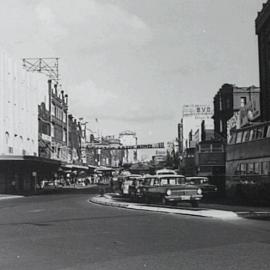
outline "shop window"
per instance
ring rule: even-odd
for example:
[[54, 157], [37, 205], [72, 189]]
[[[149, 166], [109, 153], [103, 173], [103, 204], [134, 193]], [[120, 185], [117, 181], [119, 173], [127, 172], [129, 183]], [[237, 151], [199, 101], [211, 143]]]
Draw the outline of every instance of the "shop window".
[[243, 174], [241, 175], [246, 174], [247, 166], [246, 165], [248, 164], [242, 163], [240, 165], [240, 174]]
[[260, 172], [260, 163], [259, 162], [255, 162], [254, 165], [254, 172], [257, 174], [261, 173]]
[[254, 163], [249, 163], [248, 166], [247, 171], [249, 174], [253, 174], [254, 172]]
[[270, 164], [270, 162], [265, 161], [261, 163], [261, 174], [264, 175], [268, 175], [270, 171], [269, 164], [270, 166], [269, 162]]

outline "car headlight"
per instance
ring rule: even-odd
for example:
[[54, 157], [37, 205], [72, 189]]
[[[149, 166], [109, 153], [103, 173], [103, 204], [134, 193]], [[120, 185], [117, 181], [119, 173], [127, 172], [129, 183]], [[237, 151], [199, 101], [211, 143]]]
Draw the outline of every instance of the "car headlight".
[[166, 193], [169, 197], [172, 193], [172, 192], [169, 188], [166, 192]]
[[197, 194], [200, 195], [202, 194], [202, 189], [199, 188], [197, 191]]

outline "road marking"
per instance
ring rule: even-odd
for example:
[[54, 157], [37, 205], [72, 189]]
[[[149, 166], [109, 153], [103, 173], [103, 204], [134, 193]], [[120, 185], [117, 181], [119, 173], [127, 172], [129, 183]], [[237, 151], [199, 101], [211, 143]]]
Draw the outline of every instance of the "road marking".
[[32, 209], [34, 210], [30, 210], [27, 212], [36, 213], [41, 212], [46, 210], [44, 209]]

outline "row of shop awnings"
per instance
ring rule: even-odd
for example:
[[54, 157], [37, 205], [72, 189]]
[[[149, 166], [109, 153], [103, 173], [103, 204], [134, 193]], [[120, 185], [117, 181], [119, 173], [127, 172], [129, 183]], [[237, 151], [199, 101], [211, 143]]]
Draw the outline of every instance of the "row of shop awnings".
[[106, 167], [89, 165], [83, 165], [73, 164], [63, 163], [60, 161], [36, 156], [18, 155], [0, 155], [0, 164], [4, 165], [8, 162], [14, 164], [14, 163], [27, 164], [30, 168], [32, 164], [35, 168], [44, 166], [45, 165], [48, 167], [61, 168], [66, 171], [68, 170], [73, 171], [75, 170], [80, 171], [114, 171], [114, 169]]

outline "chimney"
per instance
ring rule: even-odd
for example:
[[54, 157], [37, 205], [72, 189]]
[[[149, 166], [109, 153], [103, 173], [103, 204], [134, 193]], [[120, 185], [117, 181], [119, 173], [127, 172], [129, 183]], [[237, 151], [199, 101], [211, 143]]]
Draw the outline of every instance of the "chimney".
[[65, 94], [65, 103], [67, 107], [68, 105], [68, 96], [69, 95]]

